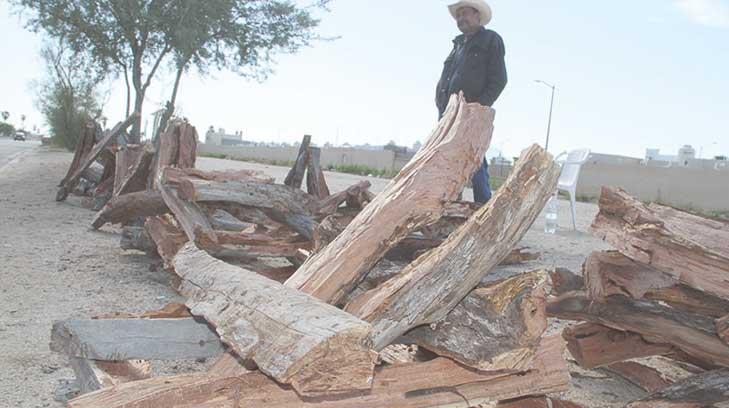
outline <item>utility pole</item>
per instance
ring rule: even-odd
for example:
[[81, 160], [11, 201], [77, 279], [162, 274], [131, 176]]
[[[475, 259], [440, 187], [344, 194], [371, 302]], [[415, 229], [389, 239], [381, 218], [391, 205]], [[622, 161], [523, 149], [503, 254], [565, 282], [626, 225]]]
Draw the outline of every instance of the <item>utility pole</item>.
[[547, 133], [545, 147], [545, 151], [548, 151], [550, 134], [553, 109], [554, 98], [556, 86], [541, 80], [535, 80], [535, 82], [543, 84], [550, 88], [551, 88], [551, 97], [549, 115]]

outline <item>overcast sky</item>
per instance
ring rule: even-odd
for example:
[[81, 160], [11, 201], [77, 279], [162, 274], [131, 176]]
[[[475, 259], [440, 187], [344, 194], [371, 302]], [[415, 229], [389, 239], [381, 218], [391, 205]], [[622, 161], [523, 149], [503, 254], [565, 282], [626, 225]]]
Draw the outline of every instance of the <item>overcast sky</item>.
[[[729, 0], [618, 0], [611, 2], [575, 0], [491, 0], [495, 16], [489, 27], [502, 35], [506, 43], [509, 84], [495, 106], [497, 112], [496, 127], [490, 155], [500, 152], [512, 157], [531, 143], [544, 143], [551, 90], [533, 81], [538, 79], [557, 84], [550, 152], [586, 147], [598, 152], [643, 157], [646, 148], [660, 148], [663, 153], [674, 153], [684, 144], [691, 144], [706, 157], [729, 152]], [[225, 72], [201, 79], [193, 73], [183, 79], [178, 100], [182, 113], [203, 133], [211, 125], [229, 132], [243, 131], [246, 139], [261, 141], [295, 141], [308, 132], [317, 143], [384, 144], [391, 140], [406, 146], [426, 139], [435, 124], [434, 89], [457, 29], [446, 8], [448, 2], [437, 0], [334, 0], [331, 12], [322, 15], [321, 35], [342, 37], [334, 42], [319, 43], [294, 55], [277, 57], [276, 73], [260, 85]], [[0, 4], [0, 54], [3, 60], [0, 81], [0, 110], [9, 110], [17, 126], [21, 112], [28, 116], [26, 126], [45, 125], [36, 108], [31, 83], [43, 74], [38, 54], [42, 38], [23, 29], [23, 24], [3, 0]], [[170, 94], [173, 77], [165, 72], [149, 90], [145, 115], [160, 107]], [[111, 85], [105, 113], [115, 122], [123, 118], [125, 96], [122, 82]]]

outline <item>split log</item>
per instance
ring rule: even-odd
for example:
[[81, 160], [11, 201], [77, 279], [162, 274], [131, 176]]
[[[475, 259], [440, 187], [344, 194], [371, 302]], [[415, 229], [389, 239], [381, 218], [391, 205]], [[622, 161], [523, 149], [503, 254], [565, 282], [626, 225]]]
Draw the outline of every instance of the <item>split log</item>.
[[382, 368], [376, 372], [371, 391], [361, 395], [353, 395], [339, 399], [303, 399], [288, 387], [279, 385], [259, 372], [255, 372], [234, 377], [221, 377], [205, 373], [156, 378], [121, 385], [77, 398], [69, 402], [69, 408], [87, 408], [96, 407], [119, 408], [146, 407], [169, 408], [185, 403], [187, 407], [308, 408], [370, 408], [393, 407], [407, 408], [428, 407], [451, 407], [466, 408], [490, 401], [515, 398], [527, 395], [537, 395], [565, 391], [569, 384], [569, 373], [562, 355], [564, 348], [561, 339], [553, 337], [543, 340], [537, 359], [537, 368], [528, 372], [510, 375], [505, 373], [483, 373], [467, 369], [448, 359], [440, 358], [428, 362], [397, 365]]
[[213, 211], [210, 217], [211, 224], [215, 230], [232, 231], [236, 231], [238, 232], [251, 229], [255, 225], [253, 224], [244, 222], [238, 219], [225, 210], [218, 209]]
[[143, 146], [136, 144], [131, 144], [120, 148], [116, 153], [114, 180], [114, 189], [113, 191], [114, 195], [118, 195], [122, 181], [138, 158], [141, 154]]
[[311, 135], [304, 135], [295, 163], [285, 178], [284, 185], [299, 189], [301, 188], [308, 162], [310, 160], [309, 153], [309, 148], [311, 140]]
[[170, 211], [162, 196], [159, 192], [151, 191], [141, 191], [112, 198], [102, 210], [97, 213], [92, 223], [92, 228], [97, 229], [107, 223], [116, 224], [125, 223], [136, 218], [160, 215]]
[[157, 184], [157, 188], [161, 194], [167, 206], [174, 215], [177, 221], [184, 231], [190, 241], [195, 242], [204, 236], [207, 242], [217, 243], [217, 237], [207, 217], [200, 207], [194, 202], [180, 198], [178, 190], [179, 185], [173, 185], [168, 182], [165, 171], [160, 172], [160, 179]]
[[652, 393], [669, 386], [673, 383], [655, 369], [633, 361], [626, 361], [611, 364], [604, 368], [605, 371], [616, 375], [647, 392]]
[[330, 195], [330, 192], [320, 165], [320, 158], [321, 152], [320, 148], [314, 147], [309, 147], [309, 161], [308, 163], [306, 180], [308, 193], [313, 196], [319, 199], [324, 199]]
[[728, 315], [716, 320], [716, 327], [718, 336], [726, 343], [729, 344], [729, 315]]
[[309, 259], [286, 284], [333, 304], [339, 303], [383, 256], [387, 251], [412, 232], [439, 219], [442, 213], [444, 201], [454, 200], [460, 191], [476, 169], [491, 139], [494, 110], [477, 104], [466, 104], [462, 96], [454, 95], [444, 116], [426, 144], [375, 199], [366, 207], [332, 243]]
[[138, 360], [120, 361], [98, 361], [74, 357], [70, 357], [69, 361], [75, 375], [80, 391], [81, 395], [96, 391], [103, 388], [110, 387], [128, 382], [142, 380], [152, 378], [151, 365], [147, 362]]
[[451, 358], [465, 365], [483, 371], [511, 370], [526, 371], [531, 367], [541, 337], [548, 325], [545, 313], [547, 275], [545, 271], [540, 271], [521, 275], [474, 290], [463, 300], [442, 320], [433, 324], [416, 328], [405, 335], [421, 346], [441, 356]]
[[156, 187], [159, 183], [158, 179], [164, 169], [168, 167], [183, 168], [194, 168], [196, 160], [196, 149], [198, 136], [195, 127], [186, 122], [178, 120], [170, 122], [166, 130], [159, 135], [157, 151], [153, 161], [148, 183], [148, 187]]
[[73, 173], [65, 179], [56, 196], [56, 201], [64, 201], [67, 197], [69, 193], [77, 183], [82, 174], [113, 141], [129, 126], [135, 121], [139, 114], [134, 112], [129, 118], [118, 124], [95, 145], [84, 158]]
[[600, 300], [612, 295], [620, 294], [637, 299], [642, 298], [664, 302], [674, 307], [694, 313], [715, 317], [721, 317], [729, 311], [729, 300], [720, 298], [682, 284], [679, 280], [672, 276], [650, 267], [638, 263], [615, 251], [595, 252], [590, 255], [585, 263], [585, 277], [587, 290], [591, 299]]
[[568, 292], [584, 290], [585, 286], [584, 278], [573, 273], [567, 269], [563, 268], [555, 268], [550, 274], [552, 285], [551, 295], [560, 296]]
[[568, 294], [547, 305], [548, 316], [564, 319], [587, 321], [605, 325], [615, 329], [631, 331], [656, 341], [671, 344], [697, 359], [722, 366], [729, 366], [729, 345], [721, 341], [716, 333], [714, 320], [708, 317], [661, 305], [656, 302], [631, 299], [623, 296], [612, 296], [601, 302], [595, 302], [580, 294]]
[[[62, 187], [66, 182], [78, 169], [82, 162], [88, 155], [96, 142], [96, 132], [101, 130], [95, 122], [90, 121], [85, 124], [82, 133], [76, 144], [74, 155], [72, 162], [66, 174], [57, 187]], [[98, 183], [100, 179], [95, 181]]]
[[324, 216], [334, 214], [341, 205], [343, 203], [352, 197], [357, 197], [367, 192], [371, 185], [369, 181], [364, 180], [357, 183], [340, 192], [331, 195], [324, 199], [320, 202], [315, 214]]
[[147, 218], [145, 225], [145, 229], [148, 233], [154, 242], [158, 253], [162, 259], [166, 268], [171, 268], [174, 257], [177, 253], [188, 240], [187, 235], [174, 224], [166, 218], [157, 216]]
[[303, 396], [333, 395], [371, 388], [375, 355], [369, 348], [370, 325], [334, 307], [254, 273], [217, 260], [188, 242], [174, 259], [175, 270], [183, 280], [180, 290], [182, 294], [189, 297], [187, 304], [193, 314], [204, 317], [215, 326], [220, 336], [240, 357], [252, 359], [264, 373], [283, 383], [290, 384]]
[[610, 365], [621, 361], [658, 355], [666, 355], [671, 353], [675, 350], [671, 345], [663, 343], [652, 343], [647, 341], [637, 333], [622, 331], [591, 323], [583, 323], [563, 329], [563, 336], [567, 342], [567, 347], [579, 366], [585, 369], [591, 369]]
[[573, 402], [561, 400], [550, 397], [543, 396], [541, 397], [530, 397], [507, 401], [502, 401], [495, 405], [495, 408], [583, 408], [583, 407]]
[[725, 298], [729, 299], [729, 245], [729, 223], [719, 220], [704, 218], [655, 204], [646, 205], [629, 196], [625, 191], [619, 189], [603, 188], [599, 204], [601, 209], [592, 226], [594, 232], [624, 254], [636, 261], [662, 271], [691, 287]]
[[[428, 252], [406, 267], [401, 274], [372, 291], [365, 293], [346, 306], [346, 310], [358, 317], [373, 323], [373, 337], [376, 349], [380, 349], [396, 338], [414, 327], [439, 321], [463, 299], [481, 280], [488, 273], [504, 259], [522, 238], [539, 214], [555, 188], [560, 170], [548, 153], [535, 144], [523, 153], [516, 166], [504, 185], [487, 204], [480, 209], [439, 247]], [[353, 247], [359, 248], [357, 241]]]
[[125, 250], [138, 250], [150, 254], [156, 254], [157, 252], [156, 245], [144, 227], [124, 227], [122, 230], [122, 235], [120, 243], [120, 247]]
[[725, 369], [721, 369], [693, 376], [654, 393], [644, 399], [628, 404], [627, 408], [698, 408], [713, 407], [717, 404], [729, 401], [729, 370]]
[[97, 360], [106, 360], [110, 361], [135, 359], [150, 360], [168, 360], [206, 358], [218, 355], [223, 351], [222, 344], [213, 330], [203, 321], [197, 321], [193, 318], [179, 318], [175, 319], [111, 319], [89, 320], [67, 320], [54, 323], [51, 335], [50, 350], [74, 357]]
[[153, 145], [145, 144], [133, 159], [125, 171], [124, 175], [118, 179], [119, 183], [115, 184], [114, 195], [119, 195], [142, 191], [146, 189], [151, 167], [155, 152]]

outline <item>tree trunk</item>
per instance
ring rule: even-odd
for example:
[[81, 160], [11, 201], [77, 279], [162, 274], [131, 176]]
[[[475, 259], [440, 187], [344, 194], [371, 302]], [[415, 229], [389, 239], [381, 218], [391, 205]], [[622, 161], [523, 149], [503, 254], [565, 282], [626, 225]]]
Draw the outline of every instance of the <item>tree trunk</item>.
[[455, 198], [480, 163], [480, 159], [489, 145], [493, 128], [493, 110], [478, 104], [466, 104], [462, 96], [453, 96], [445, 115], [427, 143], [411, 161], [369, 205], [365, 208], [336, 240], [308, 260], [285, 285], [310, 294], [332, 304], [337, 304], [397, 242], [419, 228], [440, 219], [444, 202]]
[[285, 178], [284, 183], [286, 185], [297, 189], [301, 188], [307, 166], [310, 159], [309, 154], [309, 147], [311, 140], [311, 135], [305, 135], [303, 139], [294, 165]]
[[480, 209], [439, 247], [426, 253], [408, 266], [401, 274], [375, 289], [362, 295], [347, 305], [346, 310], [358, 317], [373, 323], [373, 338], [378, 351], [400, 335], [417, 326], [436, 322], [442, 319], [480, 282], [482, 278], [510, 254], [513, 248], [522, 238], [539, 214], [555, 188], [560, 170], [548, 153], [535, 144], [523, 153], [512, 173], [503, 186], [488, 203]]

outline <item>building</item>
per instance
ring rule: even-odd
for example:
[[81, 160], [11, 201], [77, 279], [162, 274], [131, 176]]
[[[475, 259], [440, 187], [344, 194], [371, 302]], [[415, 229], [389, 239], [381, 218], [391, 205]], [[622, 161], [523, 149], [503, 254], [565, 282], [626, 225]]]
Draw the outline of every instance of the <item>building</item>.
[[677, 155], [661, 155], [659, 149], [646, 149], [646, 156], [643, 164], [650, 166], [669, 167], [683, 167], [699, 169], [712, 169], [725, 168], [728, 164], [723, 156], [717, 156], [712, 159], [702, 159], [696, 157], [696, 150], [690, 145], [684, 145], [678, 150]]
[[242, 136], [242, 131], [236, 131], [234, 135], [226, 134], [225, 130], [221, 128], [216, 132], [212, 126], [211, 126], [206, 133], [205, 138], [205, 144], [208, 144], [218, 146], [237, 146], [249, 143], [243, 141]]

